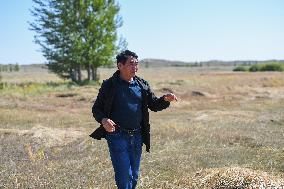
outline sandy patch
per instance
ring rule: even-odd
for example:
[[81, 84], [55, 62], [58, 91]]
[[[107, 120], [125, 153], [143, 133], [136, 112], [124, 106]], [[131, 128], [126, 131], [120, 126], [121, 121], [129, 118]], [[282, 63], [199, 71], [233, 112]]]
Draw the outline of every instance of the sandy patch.
[[54, 128], [46, 127], [39, 125], [36, 126], [28, 130], [12, 129], [0, 129], [0, 134], [15, 134], [23, 136], [31, 137], [33, 141], [34, 141], [43, 145], [47, 147], [58, 146], [60, 146], [65, 145], [78, 139], [86, 135], [85, 129], [81, 128]]

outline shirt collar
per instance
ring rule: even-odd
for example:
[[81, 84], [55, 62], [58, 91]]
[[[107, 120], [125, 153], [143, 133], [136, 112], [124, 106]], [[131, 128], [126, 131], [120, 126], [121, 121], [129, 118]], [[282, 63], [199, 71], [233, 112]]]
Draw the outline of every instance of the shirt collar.
[[120, 83], [124, 83], [130, 85], [134, 85], [136, 82], [134, 77], [133, 80], [129, 82], [128, 82], [124, 80], [120, 77], [118, 77], [119, 84]]

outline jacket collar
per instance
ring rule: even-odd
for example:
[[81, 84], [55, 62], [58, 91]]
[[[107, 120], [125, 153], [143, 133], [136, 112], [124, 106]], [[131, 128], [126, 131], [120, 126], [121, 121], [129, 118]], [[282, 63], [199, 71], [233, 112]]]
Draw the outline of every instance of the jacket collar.
[[[142, 88], [147, 90], [147, 87], [143, 82], [141, 78], [135, 75], [133, 79], [138, 82], [138, 83]], [[115, 84], [117, 84], [118, 80], [120, 76], [120, 71], [118, 70], [113, 74], [112, 78], [112, 82]]]

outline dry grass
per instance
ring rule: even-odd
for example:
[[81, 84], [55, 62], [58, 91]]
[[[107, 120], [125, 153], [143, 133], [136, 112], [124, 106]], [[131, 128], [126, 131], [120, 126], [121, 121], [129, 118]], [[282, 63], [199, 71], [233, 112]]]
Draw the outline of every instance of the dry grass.
[[[139, 75], [149, 81], [154, 91], [159, 95], [171, 91], [177, 94], [180, 99], [178, 103], [172, 103], [171, 108], [159, 113], [151, 113], [152, 137], [152, 150], [151, 154], [143, 153], [139, 188], [253, 188], [254, 183], [259, 189], [265, 183], [267, 189], [269, 183], [278, 189], [283, 185], [284, 169], [284, 73], [238, 73], [219, 70], [195, 70], [191, 68], [146, 68], [140, 70]], [[0, 91], [0, 175], [0, 188], [115, 188], [112, 169], [107, 148], [106, 142], [92, 140], [88, 136], [98, 125], [91, 116], [91, 107], [100, 86], [70, 86], [45, 70], [37, 69], [32, 71], [27, 70], [16, 73], [5, 73], [2, 80], [12, 85]], [[113, 73], [115, 69], [100, 69], [101, 79], [107, 78]]]
[[210, 169], [204, 170], [197, 172], [193, 180], [192, 188], [225, 188], [229, 189], [240, 188], [284, 188], [284, 180], [280, 178], [275, 177], [265, 172], [255, 171], [248, 169], [244, 168], [232, 167], [233, 168], [228, 168]]

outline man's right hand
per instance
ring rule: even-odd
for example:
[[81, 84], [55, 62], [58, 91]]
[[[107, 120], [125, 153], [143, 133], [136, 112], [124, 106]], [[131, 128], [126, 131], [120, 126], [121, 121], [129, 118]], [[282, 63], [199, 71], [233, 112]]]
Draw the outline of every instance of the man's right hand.
[[115, 125], [116, 125], [111, 119], [107, 118], [103, 118], [102, 120], [102, 124], [106, 131], [109, 132], [114, 132], [115, 130]]

